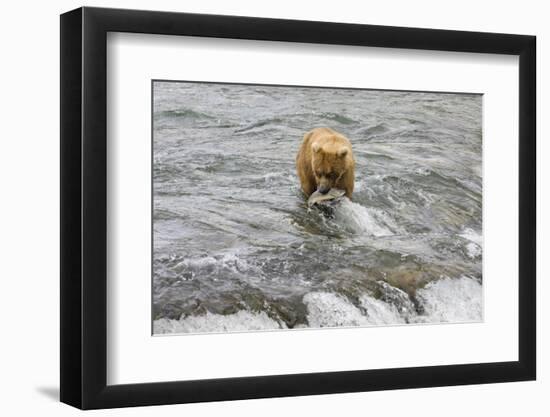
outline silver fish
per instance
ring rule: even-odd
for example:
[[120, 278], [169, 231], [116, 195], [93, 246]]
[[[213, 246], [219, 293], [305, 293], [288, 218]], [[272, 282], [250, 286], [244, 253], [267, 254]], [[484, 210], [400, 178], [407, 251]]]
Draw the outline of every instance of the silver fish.
[[316, 204], [331, 200], [335, 200], [340, 198], [345, 195], [345, 191], [340, 189], [332, 188], [325, 195], [316, 190], [313, 194], [311, 194], [308, 200], [308, 206], [311, 207]]

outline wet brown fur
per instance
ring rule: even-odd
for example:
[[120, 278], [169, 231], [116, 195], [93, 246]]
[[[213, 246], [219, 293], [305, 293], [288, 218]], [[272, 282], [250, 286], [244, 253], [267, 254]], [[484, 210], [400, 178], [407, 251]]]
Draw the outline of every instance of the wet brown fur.
[[321, 186], [343, 189], [347, 197], [351, 199], [354, 187], [354, 168], [355, 164], [350, 141], [346, 137], [330, 128], [315, 128], [304, 135], [302, 144], [296, 158], [297, 173], [301, 183], [302, 190], [308, 197]]

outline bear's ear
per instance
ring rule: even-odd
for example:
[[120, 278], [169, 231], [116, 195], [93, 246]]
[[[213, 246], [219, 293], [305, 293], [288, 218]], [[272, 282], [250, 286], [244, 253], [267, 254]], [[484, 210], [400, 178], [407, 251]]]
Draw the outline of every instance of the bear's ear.
[[314, 143], [312, 146], [312, 148], [313, 152], [317, 153], [321, 150], [321, 146], [317, 143]]
[[346, 156], [348, 152], [348, 148], [347, 147], [343, 147], [339, 149], [337, 153], [339, 157], [344, 157]]

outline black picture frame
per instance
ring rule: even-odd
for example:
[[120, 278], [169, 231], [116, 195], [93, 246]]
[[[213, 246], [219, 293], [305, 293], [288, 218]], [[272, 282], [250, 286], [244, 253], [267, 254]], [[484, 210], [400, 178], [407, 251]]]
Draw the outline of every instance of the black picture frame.
[[[88, 409], [322, 394], [532, 380], [536, 378], [536, 57], [536, 38], [531, 36], [303, 21], [227, 16], [95, 8], [83, 7], [61, 15], [61, 260], [61, 353], [61, 401], [82, 409]], [[519, 361], [489, 363], [281, 375], [118, 385], [107, 385], [107, 310], [107, 179], [106, 42], [108, 32], [121, 32], [329, 44], [515, 55], [519, 56], [519, 293]]]

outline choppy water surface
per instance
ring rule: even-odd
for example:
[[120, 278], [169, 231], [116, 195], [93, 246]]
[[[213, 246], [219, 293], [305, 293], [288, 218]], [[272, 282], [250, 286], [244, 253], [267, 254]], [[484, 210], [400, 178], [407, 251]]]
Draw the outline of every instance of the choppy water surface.
[[[290, 328], [477, 321], [482, 320], [482, 126], [482, 97], [475, 95], [189, 83], [154, 82], [153, 105], [153, 197], [154, 201], [153, 306], [154, 333], [215, 332]], [[295, 157], [305, 131], [325, 125], [345, 134], [351, 140], [356, 161], [356, 186], [352, 201], [344, 200], [331, 220], [316, 209], [308, 209], [295, 172]]]

